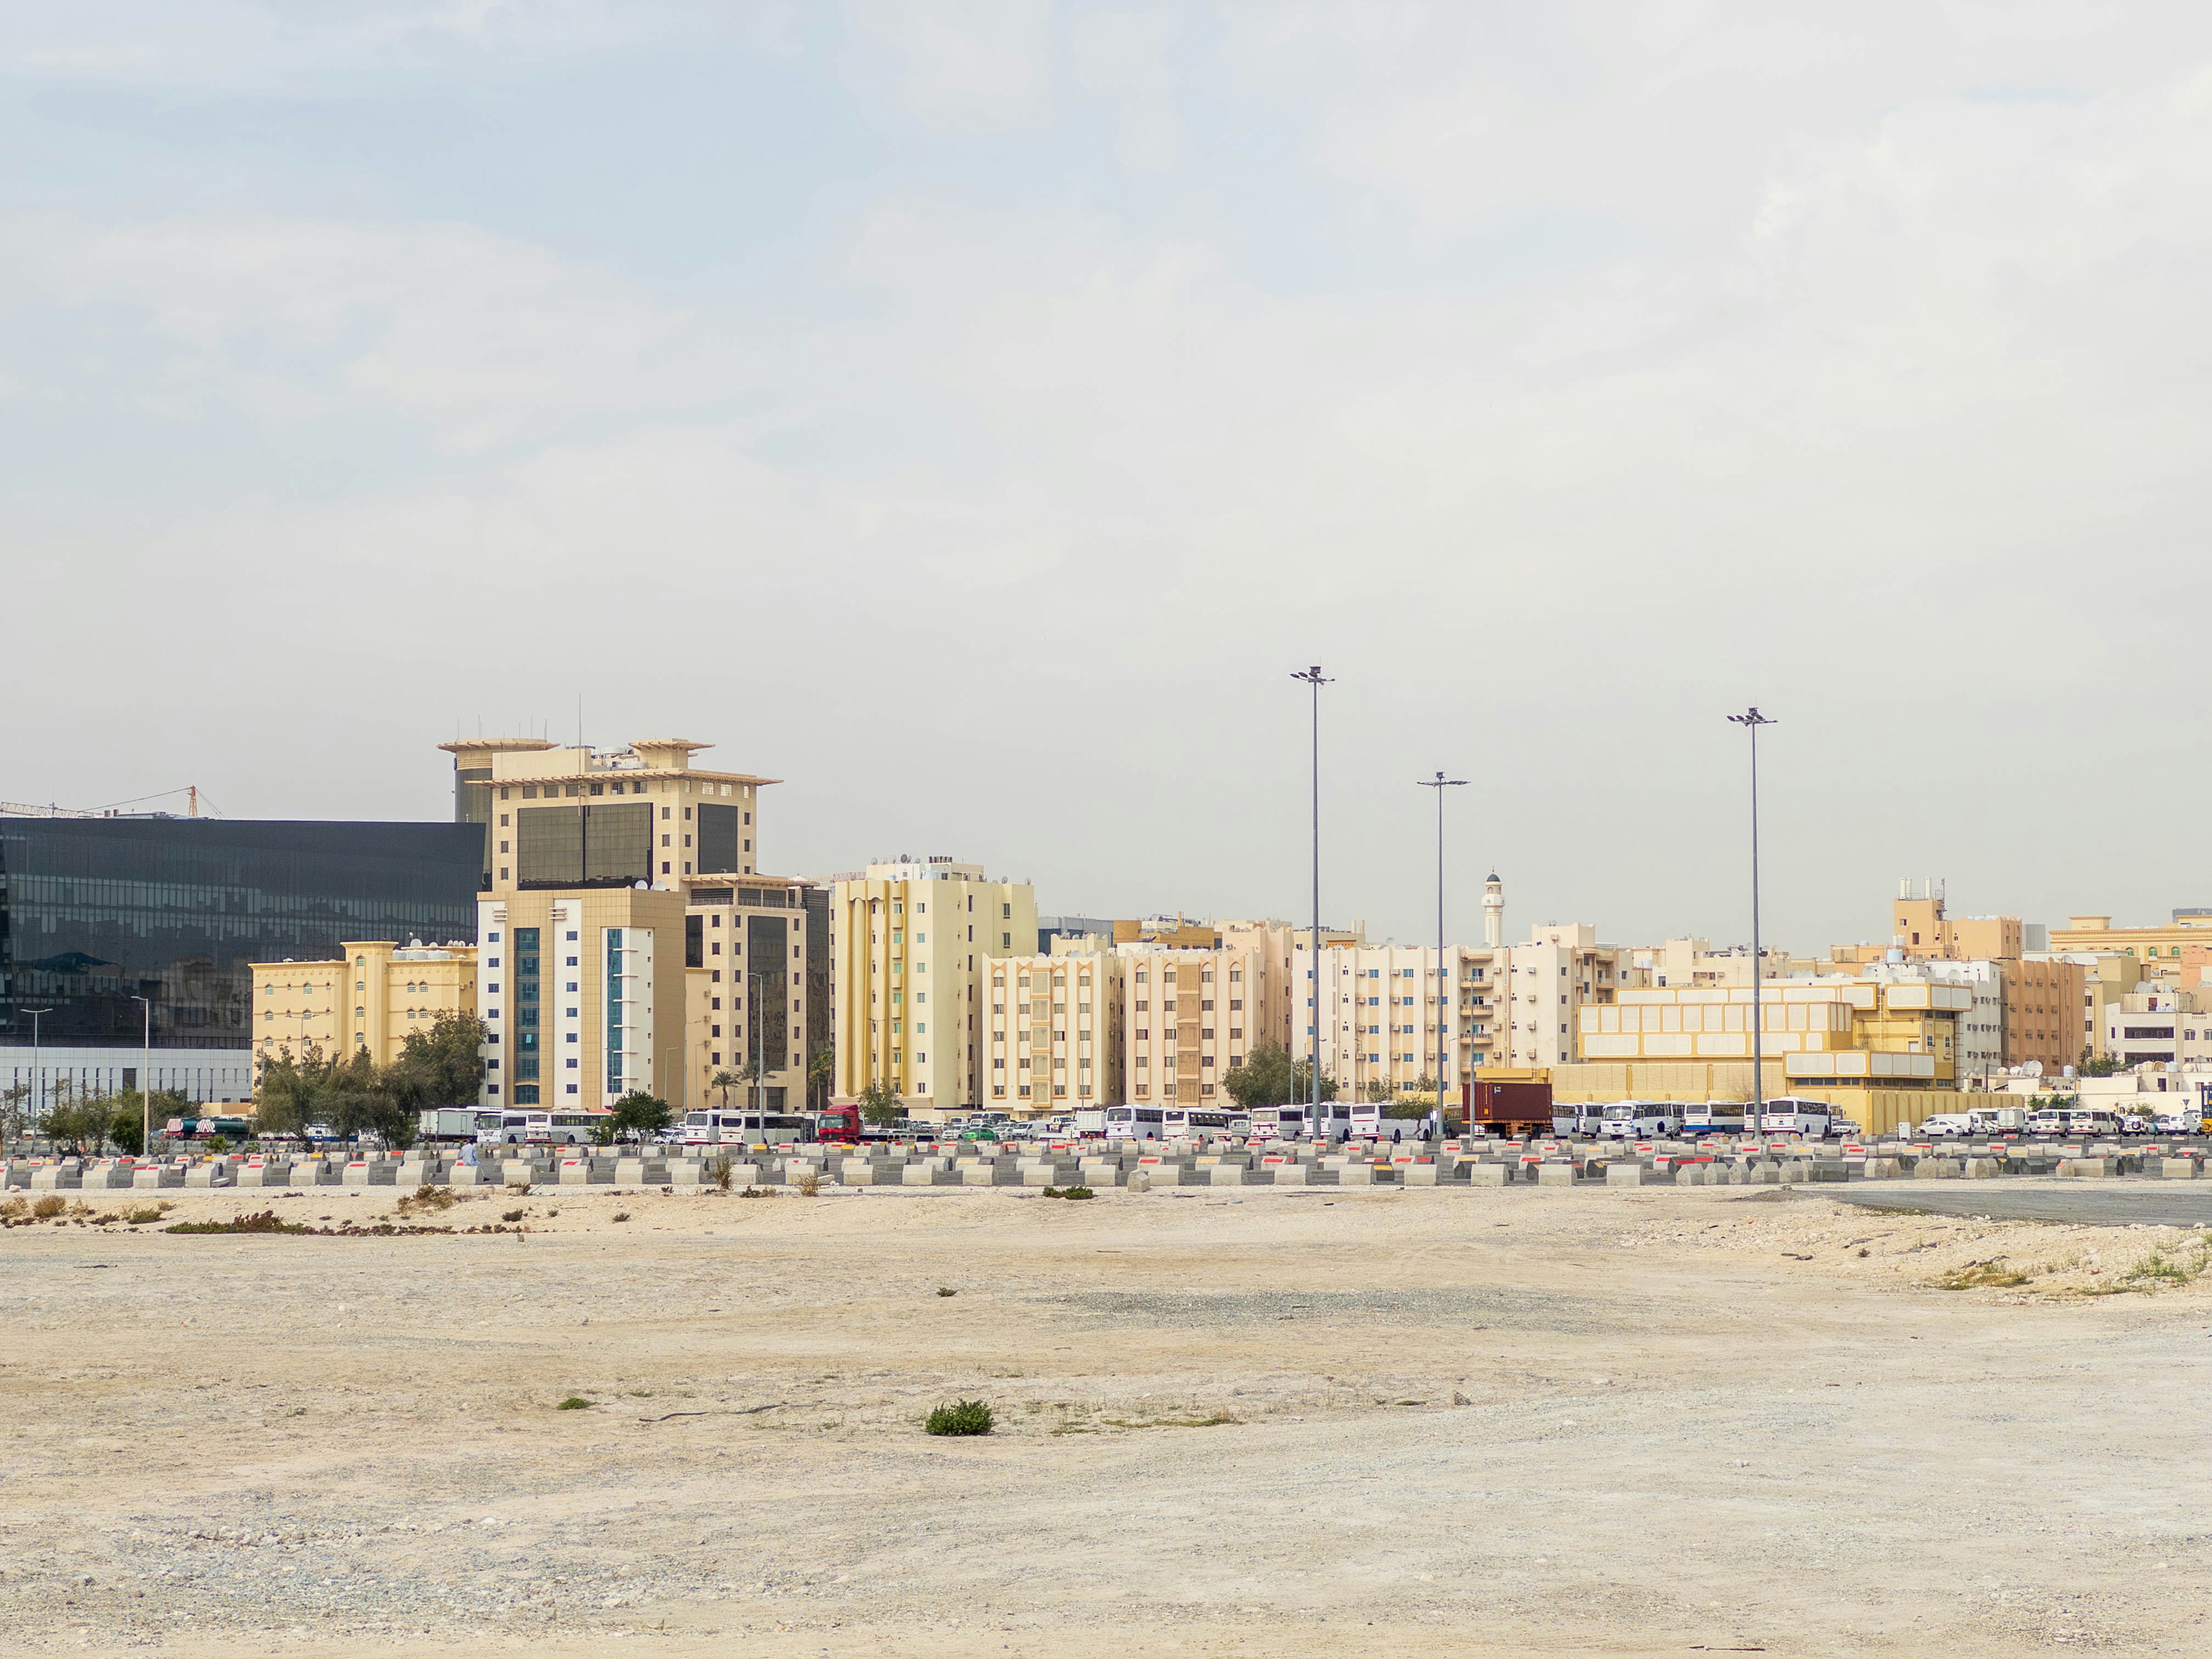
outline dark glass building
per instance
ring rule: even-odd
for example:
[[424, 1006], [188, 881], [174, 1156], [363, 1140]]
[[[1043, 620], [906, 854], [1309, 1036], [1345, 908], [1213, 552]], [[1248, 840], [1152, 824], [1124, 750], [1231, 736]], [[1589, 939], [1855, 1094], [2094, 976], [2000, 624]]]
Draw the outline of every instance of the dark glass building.
[[150, 998], [156, 1047], [245, 1048], [250, 1045], [251, 963], [337, 958], [343, 940], [474, 939], [485, 836], [477, 823], [242, 821], [149, 817], [91, 819], [0, 817], [0, 1042], [28, 1043], [33, 1030], [26, 1008], [45, 1008], [39, 1035], [49, 1046], [137, 1045], [143, 1027], [137, 995]]

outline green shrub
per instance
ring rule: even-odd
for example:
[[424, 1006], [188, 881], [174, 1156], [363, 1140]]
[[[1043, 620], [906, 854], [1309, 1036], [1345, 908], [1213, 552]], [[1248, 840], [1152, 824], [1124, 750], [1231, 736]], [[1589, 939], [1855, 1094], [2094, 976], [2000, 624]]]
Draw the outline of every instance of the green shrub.
[[564, 1411], [587, 1409], [594, 1403], [581, 1396], [571, 1395], [559, 1402], [556, 1409]]
[[994, 1413], [988, 1403], [979, 1401], [962, 1401], [935, 1408], [929, 1415], [925, 1426], [928, 1434], [939, 1436], [978, 1436], [991, 1433], [994, 1425]]

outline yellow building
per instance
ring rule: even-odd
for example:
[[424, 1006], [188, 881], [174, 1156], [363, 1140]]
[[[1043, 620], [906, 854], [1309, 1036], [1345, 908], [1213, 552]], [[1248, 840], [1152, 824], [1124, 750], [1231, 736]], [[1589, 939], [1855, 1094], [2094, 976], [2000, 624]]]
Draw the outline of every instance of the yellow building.
[[796, 1112], [807, 1104], [807, 1061], [816, 1045], [828, 1037], [826, 964], [828, 945], [826, 895], [809, 883], [785, 878], [723, 874], [686, 881], [685, 963], [690, 1097], [695, 1102], [723, 1098], [714, 1078], [757, 1069], [757, 1076], [729, 1089], [730, 1102], [758, 1101], [769, 1112]]
[[[1783, 1077], [1792, 1088], [1879, 1082], [1886, 1085], [1952, 1086], [1956, 1079], [1956, 1021], [1973, 1008], [1973, 991], [1965, 985], [1928, 982], [1882, 983], [1837, 978], [1767, 983], [1762, 989], [1759, 1019], [1762, 1057], [1780, 1061]], [[1672, 988], [1621, 990], [1615, 1006], [1585, 1007], [1580, 1014], [1582, 1057], [1589, 1060], [1750, 1060], [1753, 1051], [1751, 988], [1689, 989]]]
[[1129, 960], [1101, 941], [1062, 939], [1053, 955], [994, 958], [988, 963], [988, 1054], [984, 1104], [1024, 1117], [1124, 1103], [1125, 981]]
[[440, 1012], [472, 1012], [477, 1005], [477, 948], [465, 941], [426, 946], [418, 939], [400, 946], [386, 940], [343, 943], [343, 960], [252, 963], [255, 1066], [282, 1052], [298, 1057], [311, 1045], [327, 1057], [344, 1057], [363, 1049], [380, 1065], [397, 1059], [410, 1031], [425, 1031]]
[[1133, 1103], [1208, 1103], [1227, 1100], [1221, 1081], [1262, 1041], [1279, 1041], [1267, 1019], [1272, 969], [1261, 947], [1250, 944], [1216, 948], [1135, 945], [1120, 947], [1125, 969], [1122, 994], [1123, 1066], [1128, 1100]]
[[832, 881], [830, 906], [834, 1096], [849, 1103], [877, 1084], [890, 1088], [915, 1116], [941, 1115], [988, 1101], [981, 1015], [991, 962], [1034, 951], [1038, 924], [1033, 890], [1028, 884], [987, 878], [982, 866], [934, 857], [876, 864]]
[[[485, 825], [485, 873], [479, 911], [477, 1007], [490, 1034], [483, 1099], [492, 1105], [604, 1107], [635, 1089], [654, 1094], [679, 1109], [698, 1100], [718, 1051], [714, 1025], [743, 1024], [747, 983], [725, 981], [730, 1010], [714, 1009], [714, 975], [702, 950], [716, 916], [736, 912], [735, 890], [758, 869], [760, 791], [775, 780], [696, 767], [692, 757], [708, 745], [681, 739], [639, 739], [624, 749], [564, 748], [538, 739], [484, 739], [440, 745], [454, 756], [456, 817]], [[697, 907], [708, 1004], [696, 1035], [690, 1017], [690, 901], [702, 890], [714, 901]], [[775, 946], [772, 1012], [786, 1014], [785, 953], [794, 943], [787, 927]], [[775, 1054], [787, 1075], [794, 1063], [780, 1041]], [[774, 879], [760, 885], [783, 896], [793, 884]]]
[[2161, 960], [2180, 963], [2191, 946], [2199, 951], [2212, 945], [2212, 910], [2182, 908], [2173, 910], [2172, 924], [2164, 927], [2113, 927], [2109, 914], [2070, 916], [2068, 927], [2050, 929], [2049, 945], [2051, 952], [2130, 956], [2146, 963]]

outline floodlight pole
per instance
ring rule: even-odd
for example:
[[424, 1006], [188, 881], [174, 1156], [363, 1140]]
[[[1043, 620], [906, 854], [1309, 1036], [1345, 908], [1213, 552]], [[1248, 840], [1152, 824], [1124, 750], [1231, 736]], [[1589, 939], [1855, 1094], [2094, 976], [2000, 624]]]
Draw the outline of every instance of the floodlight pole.
[[140, 1079], [142, 1100], [142, 1158], [149, 1156], [151, 1148], [150, 1111], [151, 1074], [150, 1068], [150, 1000], [144, 996], [135, 995], [131, 999], [141, 1002], [144, 1016], [143, 1044]]
[[1321, 686], [1333, 682], [1322, 674], [1321, 665], [1314, 665], [1303, 672], [1293, 672], [1292, 678], [1309, 684], [1312, 695], [1311, 785], [1312, 814], [1312, 891], [1313, 914], [1310, 951], [1310, 975], [1314, 988], [1310, 1039], [1310, 1131], [1318, 1138], [1321, 1131], [1319, 1061], [1320, 994], [1319, 965], [1320, 910], [1318, 733], [1318, 701]]
[[[1442, 988], [1444, 977], [1444, 792], [1451, 787], [1464, 787], [1468, 781], [1447, 778], [1444, 773], [1437, 770], [1432, 780], [1420, 781], [1419, 786], [1431, 788], [1436, 794], [1437, 836], [1437, 940], [1436, 980], [1438, 988], [1435, 1000], [1437, 1031], [1436, 1088], [1437, 1133], [1441, 1140], [1443, 1132], [1446, 1048], [1445, 997]], [[1455, 1030], [1456, 982], [1455, 975], [1450, 1007]]]
[[34, 1126], [43, 1120], [44, 1087], [40, 1036], [40, 1017], [54, 1010], [50, 1006], [43, 1008], [20, 1008], [19, 1012], [29, 1014], [33, 1020], [33, 1102], [29, 1123]]
[[1761, 714], [1754, 705], [1745, 714], [1727, 716], [1729, 721], [1746, 727], [1750, 738], [1752, 905], [1753, 1048], [1753, 1067], [1752, 1114], [1754, 1121], [1746, 1123], [1746, 1130], [1763, 1129], [1763, 1045], [1762, 993], [1763, 960], [1761, 952], [1758, 823], [1757, 735], [1759, 726], [1779, 723]]

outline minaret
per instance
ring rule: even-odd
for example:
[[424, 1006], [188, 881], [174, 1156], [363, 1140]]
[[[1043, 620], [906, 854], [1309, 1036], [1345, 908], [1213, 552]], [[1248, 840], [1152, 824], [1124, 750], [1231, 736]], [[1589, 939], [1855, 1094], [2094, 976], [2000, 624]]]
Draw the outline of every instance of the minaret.
[[1493, 951], [1503, 945], [1504, 902], [1501, 879], [1494, 871], [1486, 883], [1483, 902], [1485, 938], [1486, 945]]

